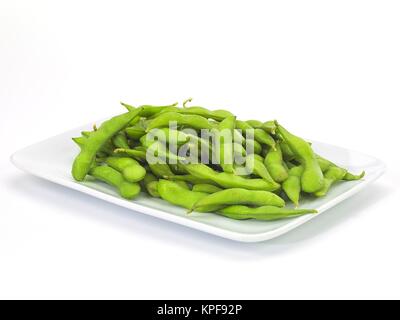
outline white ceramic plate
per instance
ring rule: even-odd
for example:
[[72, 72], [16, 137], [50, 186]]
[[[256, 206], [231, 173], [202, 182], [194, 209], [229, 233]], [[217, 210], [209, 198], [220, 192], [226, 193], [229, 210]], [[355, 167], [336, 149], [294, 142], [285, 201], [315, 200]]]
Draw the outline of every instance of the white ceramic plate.
[[302, 202], [302, 207], [318, 209], [318, 214], [308, 215], [277, 221], [268, 222], [247, 220], [243, 221], [232, 220], [215, 214], [203, 214], [197, 213], [187, 214], [186, 210], [169, 204], [162, 200], [152, 198], [143, 193], [136, 200], [130, 201], [120, 198], [113, 189], [103, 183], [89, 180], [82, 183], [75, 182], [70, 175], [71, 164], [78, 151], [77, 146], [71, 141], [71, 137], [79, 136], [82, 130], [90, 128], [90, 126], [85, 126], [62, 134], [31, 146], [15, 153], [11, 159], [15, 166], [26, 172], [118, 205], [131, 209], [136, 213], [143, 213], [190, 227], [229, 239], [246, 242], [254, 242], [263, 241], [277, 237], [295, 228], [308, 221], [356, 193], [383, 174], [385, 167], [381, 161], [373, 157], [353, 151], [322, 143], [314, 142], [313, 147], [317, 153], [356, 173], [366, 170], [366, 177], [360, 181], [338, 183], [330, 191], [326, 197], [319, 199], [308, 199]]

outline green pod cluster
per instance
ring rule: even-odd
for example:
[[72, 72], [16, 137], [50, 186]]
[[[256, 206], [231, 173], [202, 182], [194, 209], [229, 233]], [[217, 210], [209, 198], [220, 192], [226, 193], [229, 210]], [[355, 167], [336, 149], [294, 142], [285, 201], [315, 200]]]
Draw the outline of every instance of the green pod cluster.
[[[72, 166], [72, 175], [76, 181], [83, 181], [88, 174], [97, 179], [114, 186], [122, 197], [133, 200], [140, 192], [141, 188], [154, 198], [160, 198], [172, 204], [200, 212], [213, 212], [232, 219], [242, 220], [246, 219], [269, 220], [288, 218], [316, 212], [301, 207], [303, 197], [324, 197], [337, 182], [356, 181], [362, 179], [366, 173], [353, 174], [333, 162], [314, 152], [311, 143], [291, 133], [276, 121], [247, 120], [243, 122], [229, 111], [221, 109], [213, 110], [198, 106], [186, 106], [192, 99], [187, 99], [181, 108], [177, 103], [165, 105], [143, 105], [137, 108], [122, 102], [128, 112], [109, 119], [99, 127], [94, 126], [92, 131], [83, 131], [80, 136], [72, 139], [81, 149]], [[285, 208], [285, 202], [280, 196], [287, 198], [299, 209]]]
[[253, 191], [245, 189], [235, 188], [231, 189], [227, 189], [217, 192], [210, 194], [207, 196], [202, 198], [195, 202], [191, 208], [193, 210], [197, 210], [197, 208], [215, 206], [225, 207], [229, 205], [243, 204], [247, 205], [256, 206], [266, 206], [266, 205], [278, 207], [285, 207], [285, 201], [277, 195], [271, 192], [265, 191]]

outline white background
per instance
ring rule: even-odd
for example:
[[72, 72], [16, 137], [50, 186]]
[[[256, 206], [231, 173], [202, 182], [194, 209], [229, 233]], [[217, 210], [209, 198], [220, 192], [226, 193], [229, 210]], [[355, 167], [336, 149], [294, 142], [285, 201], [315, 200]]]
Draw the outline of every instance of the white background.
[[[400, 298], [399, 124], [400, 88], [400, 3], [396, 1], [109, 1], [21, 1], [1, 0], [0, 5], [0, 275], [0, 298], [240, 298]], [[357, 150], [379, 157], [388, 165], [388, 173], [364, 191], [323, 215], [282, 237], [265, 243], [253, 244], [236, 243], [135, 213], [24, 174], [10, 165], [9, 156], [17, 149], [83, 124], [121, 111], [120, 100], [135, 104], [171, 102], [193, 96], [197, 104], [228, 108], [242, 118], [277, 119], [299, 135]]]

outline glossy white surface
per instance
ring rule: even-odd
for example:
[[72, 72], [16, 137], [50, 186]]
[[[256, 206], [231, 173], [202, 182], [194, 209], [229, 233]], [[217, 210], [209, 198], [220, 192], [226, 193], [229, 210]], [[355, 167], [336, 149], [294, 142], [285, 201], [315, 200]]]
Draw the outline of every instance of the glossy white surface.
[[[24, 149], [14, 154], [10, 160], [19, 168], [34, 175], [118, 205], [146, 214], [177, 223], [216, 235], [234, 240], [246, 242], [254, 242], [268, 240], [283, 234], [299, 226], [309, 220], [316, 217], [316, 213], [293, 218], [275, 221], [256, 221], [252, 220], [238, 221], [213, 214], [195, 213], [188, 215], [185, 209], [172, 205], [160, 199], [154, 199], [143, 193], [135, 200], [129, 201], [121, 198], [112, 187], [100, 182], [89, 179], [82, 183], [75, 182], [72, 178], [70, 172], [73, 160], [79, 150], [71, 140], [72, 137], [79, 136], [81, 131], [88, 130], [92, 126], [89, 125], [70, 131]], [[352, 172], [359, 173], [365, 170], [367, 175], [361, 181], [341, 182], [334, 185], [326, 197], [318, 198], [311, 197], [301, 201], [301, 208], [315, 208], [320, 214], [361, 190], [381, 175], [384, 171], [384, 164], [378, 159], [352, 151], [314, 141], [313, 146], [315, 151], [324, 157], [329, 159], [339, 165], [347, 168]]]

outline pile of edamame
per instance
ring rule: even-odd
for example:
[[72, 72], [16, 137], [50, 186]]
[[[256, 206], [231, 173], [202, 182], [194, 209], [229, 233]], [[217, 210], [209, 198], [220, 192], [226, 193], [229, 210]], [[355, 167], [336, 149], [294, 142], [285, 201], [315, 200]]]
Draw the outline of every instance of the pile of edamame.
[[[82, 181], [89, 176], [113, 186], [122, 197], [130, 200], [136, 198], [142, 190], [152, 197], [162, 199], [172, 204], [185, 208], [190, 212], [212, 212], [230, 218], [240, 220], [250, 219], [265, 220], [274, 220], [315, 213], [313, 209], [299, 208], [302, 197], [324, 197], [332, 186], [339, 181], [361, 180], [365, 173], [353, 174], [315, 153], [310, 143], [291, 133], [276, 121], [240, 120], [227, 110], [211, 110], [198, 106], [186, 106], [192, 99], [187, 99], [180, 108], [177, 103], [163, 106], [144, 105], [137, 108], [122, 102], [127, 111], [106, 121], [99, 127], [94, 126], [92, 131], [85, 131], [73, 140], [80, 148], [80, 152], [73, 162], [72, 173], [75, 180]], [[286, 206], [290, 201], [295, 206]]]

